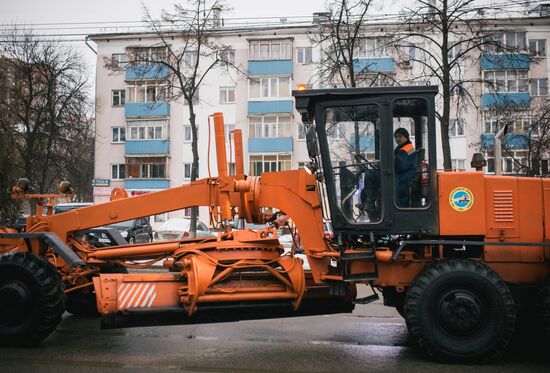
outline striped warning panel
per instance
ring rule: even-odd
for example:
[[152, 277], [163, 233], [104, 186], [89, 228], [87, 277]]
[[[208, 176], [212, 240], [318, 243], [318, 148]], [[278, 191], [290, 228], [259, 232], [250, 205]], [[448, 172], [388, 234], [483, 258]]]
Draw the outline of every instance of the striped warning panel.
[[117, 300], [118, 298], [118, 310], [122, 310], [132, 308], [150, 308], [154, 301], [157, 295], [156, 290], [156, 285], [153, 283], [146, 283], [140, 282], [138, 283], [124, 283], [118, 287]]

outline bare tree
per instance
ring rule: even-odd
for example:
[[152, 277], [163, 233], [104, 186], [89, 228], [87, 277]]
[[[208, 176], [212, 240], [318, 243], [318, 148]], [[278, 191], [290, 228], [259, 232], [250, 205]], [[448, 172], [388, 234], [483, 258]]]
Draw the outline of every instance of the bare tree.
[[[519, 105], [513, 102], [501, 102], [497, 105], [491, 106], [486, 112], [485, 124], [492, 127], [486, 129], [486, 132], [495, 132], [507, 125], [507, 134], [502, 148], [503, 156], [510, 162], [512, 169], [508, 172], [529, 176], [548, 176], [548, 167], [542, 167], [543, 163], [550, 161], [550, 103], [546, 100], [539, 100], [535, 99], [529, 104]], [[490, 150], [491, 144], [480, 144]]]
[[59, 181], [65, 178], [75, 177], [88, 180], [78, 185], [77, 194], [90, 195], [92, 172], [89, 168], [76, 169], [72, 172], [63, 167], [68, 162], [78, 164], [92, 161], [93, 154], [83, 152], [82, 144], [93, 144], [93, 137], [90, 131], [91, 102], [88, 95], [87, 74], [82, 57], [72, 49], [60, 46], [58, 42], [35, 34], [31, 31], [14, 26], [0, 33], [0, 69], [6, 81], [6, 93], [0, 102], [0, 124], [13, 141], [10, 147], [11, 152], [16, 155], [16, 174], [30, 178], [33, 190], [40, 193], [54, 192]]
[[[373, 0], [333, 0], [328, 5], [328, 11], [317, 15], [316, 21], [319, 25], [319, 31], [310, 37], [310, 43], [321, 48], [321, 56], [316, 62], [316, 74], [313, 79], [326, 85], [349, 87], [368, 86], [376, 85], [380, 80], [387, 81], [388, 84], [392, 84], [394, 79], [391, 75], [382, 72], [367, 59], [368, 54], [374, 52], [367, 47], [367, 16]], [[378, 38], [383, 43], [376, 48], [390, 48], [389, 38]]]
[[[199, 176], [198, 125], [195, 105], [199, 104], [199, 89], [211, 70], [222, 63], [227, 67], [235, 67], [231, 53], [235, 53], [228, 46], [221, 44], [217, 34], [221, 25], [220, 12], [222, 5], [222, 1], [216, 0], [187, 0], [175, 5], [172, 12], [163, 11], [160, 19], [154, 19], [148, 9], [144, 6], [144, 20], [153, 34], [156, 41], [151, 47], [155, 48], [156, 53], [142, 53], [139, 47], [129, 52], [128, 64], [142, 67], [140, 73], [142, 77], [149, 76], [156, 71], [158, 76], [157, 81], [167, 87], [157, 95], [155, 102], [167, 100], [168, 94], [173, 101], [182, 100], [187, 107], [191, 132], [192, 162], [190, 180], [195, 181]], [[194, 207], [191, 211], [191, 217], [190, 236], [195, 238], [198, 213], [198, 208]], [[117, 69], [116, 63], [107, 59], [105, 64], [108, 68]]]
[[498, 38], [494, 37], [496, 31], [487, 29], [488, 22], [484, 14], [489, 7], [477, 6], [477, 0], [418, 0], [418, 7], [408, 12], [403, 18], [403, 26], [396, 41], [396, 46], [402, 50], [413, 49], [417, 53], [409, 53], [407, 59], [422, 68], [418, 78], [440, 85], [439, 98], [440, 102], [436, 111], [436, 115], [440, 123], [441, 140], [443, 153], [443, 165], [445, 169], [452, 169], [451, 158], [451, 151], [449, 143], [449, 125], [451, 113], [453, 109], [458, 112], [466, 107], [477, 106], [478, 96], [475, 91], [468, 88], [474, 87], [473, 83], [479, 84], [480, 79], [465, 76], [465, 70], [466, 62], [477, 62], [479, 54], [482, 50], [489, 47], [514, 53], [518, 52], [517, 48], [504, 45]]

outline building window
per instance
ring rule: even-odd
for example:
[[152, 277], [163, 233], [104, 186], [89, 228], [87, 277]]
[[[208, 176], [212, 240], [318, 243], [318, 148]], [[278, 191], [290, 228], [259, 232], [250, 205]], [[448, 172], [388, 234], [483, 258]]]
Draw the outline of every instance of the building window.
[[459, 137], [464, 136], [464, 123], [463, 119], [451, 119], [449, 122], [449, 137]]
[[192, 140], [192, 136], [191, 125], [185, 125], [183, 126], [184, 134], [184, 142], [191, 142]]
[[290, 115], [268, 115], [264, 116], [249, 116], [249, 138], [263, 138], [286, 137], [292, 137], [292, 132], [291, 128], [292, 118]]
[[166, 157], [127, 157], [126, 170], [126, 178], [166, 178]]
[[258, 41], [250, 41], [249, 48], [249, 60], [292, 60], [292, 41], [288, 40], [260, 40]]
[[297, 47], [296, 49], [296, 53], [297, 63], [300, 64], [307, 64], [312, 63], [312, 47]]
[[[346, 126], [349, 125], [345, 122], [334, 122], [328, 123], [327, 121], [326, 127], [326, 131], [327, 139], [332, 140], [340, 140], [345, 138], [345, 134]], [[411, 133], [411, 137], [415, 135]]]
[[220, 87], [220, 103], [223, 104], [231, 103], [235, 103], [235, 87]]
[[305, 134], [306, 133], [305, 126], [303, 123], [298, 123], [297, 129], [298, 129], [297, 139], [300, 140], [305, 140], [306, 137]]
[[484, 45], [484, 51], [489, 54], [496, 53], [511, 51], [523, 51], [527, 50], [527, 45], [526, 32], [504, 31], [506, 32], [498, 32], [491, 35], [487, 37], [487, 41]]
[[391, 44], [391, 38], [387, 37], [377, 37], [373, 38], [366, 38], [359, 41], [359, 48], [357, 56], [360, 57], [386, 57], [389, 55], [389, 51]]
[[523, 70], [502, 70], [498, 71], [483, 71], [484, 93], [503, 92], [529, 92], [529, 85], [528, 72]]
[[165, 60], [166, 52], [166, 47], [137, 47], [135, 48], [129, 48], [128, 53], [130, 60], [135, 64], [150, 64], [157, 63], [161, 62]]
[[167, 140], [167, 120], [157, 120], [155, 121], [128, 121], [127, 126], [128, 140]]
[[531, 56], [543, 57], [546, 56], [546, 40], [544, 39], [536, 39], [532, 40], [529, 40], [529, 52]]
[[273, 77], [269, 78], [249, 79], [249, 97], [256, 99], [283, 98], [289, 98], [291, 93], [290, 84], [290, 77]]
[[130, 103], [151, 103], [155, 102], [164, 101], [167, 99], [166, 90], [166, 86], [152, 83], [135, 83], [128, 86], [129, 100]]
[[127, 54], [125, 53], [114, 53], [116, 54], [112, 54], [111, 62], [113, 67], [116, 68], [124, 68], [127, 64], [128, 60], [127, 59]]
[[124, 106], [125, 102], [125, 90], [112, 90], [112, 106]]
[[112, 127], [112, 143], [124, 143], [126, 139], [125, 138], [125, 127]]
[[465, 160], [463, 159], [451, 159], [452, 167], [453, 170], [465, 170]]
[[125, 164], [111, 164], [111, 179], [114, 180], [120, 180], [125, 178]]
[[184, 53], [184, 64], [186, 68], [194, 68], [198, 60], [198, 58], [199, 56], [197, 51], [190, 51]]
[[532, 79], [531, 82], [531, 96], [548, 96], [548, 79]]
[[[531, 122], [530, 117], [528, 112], [523, 112], [519, 111], [514, 113], [503, 113], [502, 118], [497, 115], [491, 115], [487, 112], [484, 116], [484, 123], [485, 133], [496, 133], [501, 128], [506, 125], [508, 125], [508, 132], [513, 133], [519, 134], [523, 134], [528, 133], [531, 129]], [[536, 135], [536, 133], [532, 133], [532, 135]]]
[[291, 169], [291, 155], [276, 154], [278, 155], [256, 155], [250, 156], [250, 171], [252, 174], [252, 176], [260, 176], [264, 172], [286, 171]]
[[191, 174], [192, 164], [190, 163], [184, 163], [184, 180], [190, 180], [191, 178]]
[[235, 65], [235, 50], [229, 49], [231, 50], [226, 50], [220, 51], [218, 57], [221, 62], [222, 66], [233, 65]]
[[[194, 105], [199, 104], [199, 90], [198, 86], [195, 90], [194, 94], [192, 98], [192, 104]], [[184, 105], [188, 105], [188, 101], [185, 99], [184, 98], [183, 103]]]

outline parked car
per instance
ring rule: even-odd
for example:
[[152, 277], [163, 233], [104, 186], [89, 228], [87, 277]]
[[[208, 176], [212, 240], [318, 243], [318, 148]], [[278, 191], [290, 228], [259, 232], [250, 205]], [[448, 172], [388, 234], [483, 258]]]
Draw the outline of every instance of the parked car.
[[132, 219], [127, 221], [115, 223], [105, 227], [117, 229], [126, 240], [131, 244], [138, 243], [151, 242], [153, 239], [153, 231], [151, 226], [149, 223], [148, 218], [141, 218], [137, 219]]
[[[185, 239], [190, 237], [189, 231], [190, 229], [190, 219], [186, 218], [171, 218], [164, 223], [158, 228], [156, 233], [158, 240], [164, 241], [175, 240], [180, 240]], [[211, 237], [216, 235], [216, 233], [210, 230], [207, 225], [200, 221], [197, 222], [196, 238], [202, 238]]]
[[67, 212], [67, 211], [83, 207], [87, 207], [93, 205], [93, 203], [89, 202], [80, 202], [78, 203], [72, 202], [70, 203], [60, 203], [54, 206], [53, 211], [55, 214], [60, 213]]

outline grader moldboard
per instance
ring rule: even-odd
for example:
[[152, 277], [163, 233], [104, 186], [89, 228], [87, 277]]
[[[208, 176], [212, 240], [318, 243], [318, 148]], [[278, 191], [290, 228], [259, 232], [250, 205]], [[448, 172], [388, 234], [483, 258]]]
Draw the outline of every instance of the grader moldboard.
[[[13, 188], [13, 198], [27, 198], [37, 204], [36, 214], [28, 217], [25, 232], [5, 227], [0, 229], [0, 342], [4, 345], [30, 345], [41, 341], [56, 329], [67, 304], [76, 315], [97, 308], [104, 328], [214, 322], [352, 312], [356, 303], [366, 303], [375, 297], [357, 299], [356, 284], [366, 284], [383, 293], [385, 305], [396, 307], [404, 317], [410, 333], [429, 357], [447, 362], [485, 362], [496, 358], [504, 352], [515, 329], [517, 304], [524, 290], [539, 297], [547, 324], [550, 317], [550, 289], [547, 283], [550, 271], [550, 225], [544, 222], [550, 211], [550, 179], [491, 176], [481, 173], [482, 162], [474, 172], [437, 172], [434, 102], [437, 87], [411, 87], [313, 90], [292, 92], [306, 129], [307, 148], [311, 161], [302, 170], [265, 172], [259, 178], [244, 175], [241, 132], [234, 130], [236, 174], [228, 175], [222, 113], [213, 114], [218, 175], [166, 190], [130, 198], [123, 188], [114, 188], [109, 202], [51, 215], [51, 204], [59, 195], [30, 195], [24, 182]], [[216, 238], [95, 247], [79, 232], [105, 225], [194, 206], [208, 206], [214, 219], [221, 227]], [[284, 214], [293, 220], [311, 270], [304, 271], [301, 261], [292, 253], [285, 256], [275, 228], [234, 230], [230, 223], [236, 215], [250, 223], [270, 223]], [[407, 127], [416, 150], [417, 173], [404, 188], [396, 188], [393, 133], [396, 127]], [[161, 261], [168, 270], [162, 273], [127, 273], [126, 267], [144, 266]], [[323, 219], [331, 219], [334, 236], [330, 240], [324, 236]]]

